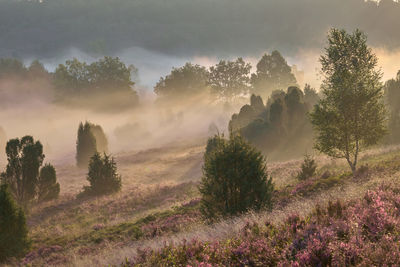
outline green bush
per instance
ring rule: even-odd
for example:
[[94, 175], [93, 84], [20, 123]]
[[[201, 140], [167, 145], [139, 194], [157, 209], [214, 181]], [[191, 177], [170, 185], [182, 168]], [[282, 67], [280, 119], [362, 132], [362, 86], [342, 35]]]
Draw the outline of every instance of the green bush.
[[45, 166], [41, 168], [38, 183], [38, 202], [47, 201], [58, 198], [60, 190], [60, 185], [61, 184], [57, 183], [56, 176], [56, 171], [54, 167], [50, 164], [46, 164]]
[[5, 261], [11, 257], [22, 257], [29, 247], [30, 243], [27, 236], [28, 232], [26, 225], [26, 221], [24, 213], [22, 209], [17, 207], [8, 190], [8, 186], [4, 184], [0, 186], [0, 263]]
[[205, 154], [204, 158], [203, 175], [199, 189], [202, 195], [201, 206], [202, 213], [209, 219], [221, 216], [222, 217], [234, 215], [248, 211], [250, 209], [258, 210], [271, 205], [271, 198], [273, 190], [272, 179], [268, 176], [265, 157], [241, 137], [237, 135], [232, 135], [228, 141], [221, 137], [217, 136], [208, 141], [208, 145], [213, 146], [212, 153]]
[[301, 166], [301, 171], [298, 173], [297, 178], [300, 180], [305, 180], [315, 176], [316, 172], [317, 165], [316, 165], [315, 161], [309, 154], [305, 155], [304, 160]]
[[115, 162], [113, 158], [104, 153], [103, 158], [99, 153], [95, 153], [90, 160], [89, 166], [89, 170], [88, 174], [87, 179], [91, 185], [84, 187], [83, 195], [99, 195], [108, 194], [120, 191], [121, 187], [121, 176], [117, 172], [117, 167]]

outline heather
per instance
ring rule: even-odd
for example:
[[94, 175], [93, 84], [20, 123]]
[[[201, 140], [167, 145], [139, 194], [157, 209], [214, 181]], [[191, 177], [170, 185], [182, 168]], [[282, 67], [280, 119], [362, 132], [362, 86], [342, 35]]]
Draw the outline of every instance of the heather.
[[375, 265], [384, 266], [391, 266], [400, 264], [399, 232], [400, 228], [400, 188], [392, 184], [382, 184], [377, 190], [368, 190], [362, 198], [344, 203], [339, 200], [332, 202], [323, 207], [317, 205], [313, 212], [307, 216], [301, 217], [296, 214], [289, 215], [283, 223], [278, 225], [272, 224], [268, 221], [260, 223], [248, 223], [244, 226], [236, 237], [220, 241], [204, 242], [196, 240], [192, 240], [181, 245], [167, 244], [160, 251], [141, 250], [137, 257], [124, 264], [128, 266], [272, 266], [344, 266], [352, 265], [367, 266]]

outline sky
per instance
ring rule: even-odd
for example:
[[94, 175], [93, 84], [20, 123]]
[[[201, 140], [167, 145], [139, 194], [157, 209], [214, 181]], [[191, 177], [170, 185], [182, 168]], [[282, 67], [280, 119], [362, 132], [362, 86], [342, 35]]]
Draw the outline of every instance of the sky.
[[387, 78], [393, 77], [399, 67], [400, 36], [397, 31], [400, 27], [400, 4], [390, 0], [383, 0], [378, 6], [375, 2], [360, 0], [168, 0], [111, 0], [91, 0], [56, 0], [32, 1], [0, 0], [0, 57], [16, 57], [28, 62], [34, 59], [40, 59], [51, 70], [67, 59], [74, 57], [84, 60], [92, 61], [105, 55], [118, 56], [128, 64], [133, 64], [139, 69], [140, 85], [151, 90], [160, 77], [169, 73], [172, 67], [178, 67], [189, 61], [207, 66], [215, 63], [222, 59], [233, 59], [241, 56], [254, 65], [264, 53], [277, 49], [287, 58], [288, 62], [305, 71], [305, 81], [318, 86], [318, 57], [323, 51], [326, 34], [331, 27], [345, 28], [349, 31], [359, 28], [368, 34], [370, 44], [382, 58], [380, 62]]

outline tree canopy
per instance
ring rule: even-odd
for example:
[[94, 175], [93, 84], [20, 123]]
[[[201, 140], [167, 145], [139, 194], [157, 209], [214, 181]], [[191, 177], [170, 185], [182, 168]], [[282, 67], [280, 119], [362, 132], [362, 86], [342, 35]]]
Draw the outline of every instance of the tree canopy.
[[250, 80], [249, 76], [251, 68], [250, 64], [245, 62], [242, 58], [239, 58], [235, 61], [228, 61], [222, 60], [214, 66], [210, 67], [209, 83], [212, 89], [212, 92], [216, 94], [219, 97], [223, 98], [230, 99], [243, 94], [247, 94], [249, 92], [250, 84]]
[[256, 73], [252, 73], [251, 77], [252, 93], [259, 95], [263, 97], [267, 97], [275, 90], [284, 90], [291, 86], [295, 86], [297, 82], [295, 77], [286, 61], [279, 52], [275, 50], [270, 55], [265, 53], [257, 64]]
[[358, 29], [350, 34], [343, 30], [331, 29], [328, 35], [328, 45], [320, 59], [324, 78], [322, 88], [323, 97], [315, 107], [311, 115], [311, 119], [317, 134], [315, 148], [331, 157], [346, 159], [354, 174], [357, 165], [359, 152], [368, 147], [377, 143], [386, 132], [385, 125], [386, 116], [382, 93], [381, 74], [377, 67], [377, 58], [367, 44], [367, 36]]
[[154, 88], [155, 93], [162, 98], [172, 98], [170, 97], [184, 98], [200, 94], [206, 90], [208, 83], [209, 72], [205, 67], [198, 65], [194, 65], [190, 63], [186, 63], [185, 65], [179, 68], [173, 68], [170, 74], [165, 77], [161, 77], [159, 81]]

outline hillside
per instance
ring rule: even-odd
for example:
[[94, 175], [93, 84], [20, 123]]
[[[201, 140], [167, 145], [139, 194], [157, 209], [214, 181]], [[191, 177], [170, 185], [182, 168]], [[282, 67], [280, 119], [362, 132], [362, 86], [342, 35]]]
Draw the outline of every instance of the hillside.
[[[343, 222], [342, 217], [330, 218], [325, 212], [330, 200], [334, 204], [338, 199], [343, 207], [343, 217], [356, 208], [361, 212], [361, 208], [370, 213], [378, 212], [380, 207], [366, 204], [363, 195], [384, 199], [383, 207], [394, 227], [387, 231], [377, 227], [373, 235], [392, 237], [398, 227], [397, 192], [400, 167], [400, 147], [389, 147], [367, 151], [361, 158], [361, 165], [366, 165], [354, 179], [344, 162], [331, 160], [321, 156], [316, 158], [319, 167], [317, 176], [305, 182], [297, 182], [296, 175], [302, 160], [269, 163], [268, 168], [275, 184], [274, 210], [257, 213], [251, 212], [240, 217], [226, 220], [209, 225], [204, 223], [199, 210], [199, 195], [197, 187], [201, 176], [201, 168], [204, 147], [200, 144], [184, 144], [158, 148], [137, 152], [118, 154], [116, 160], [123, 179], [122, 191], [116, 195], [76, 200], [76, 196], [86, 182], [85, 175], [86, 171], [77, 169], [73, 166], [56, 166], [62, 190], [59, 200], [37, 206], [28, 215], [28, 223], [33, 244], [30, 252], [21, 262], [35, 266], [65, 265], [70, 266], [120, 265], [125, 264], [129, 266], [139, 264], [150, 266], [163, 262], [167, 265], [185, 266], [189, 264], [197, 267], [202, 261], [214, 265], [240, 265], [244, 264], [263, 265], [280, 261], [289, 248], [278, 244], [292, 242], [312, 226], [331, 231], [330, 225]], [[367, 245], [371, 247], [376, 242], [384, 242], [384, 239], [372, 239]], [[350, 220], [345, 225], [365, 222]], [[358, 247], [363, 254], [368, 252], [365, 247]], [[315, 212], [317, 205], [322, 214], [316, 216]], [[238, 258], [237, 251], [241, 249], [245, 251]], [[295, 253], [307, 252], [308, 245], [304, 249]], [[378, 215], [376, 224], [382, 223]], [[261, 249], [255, 250], [255, 245]]]

